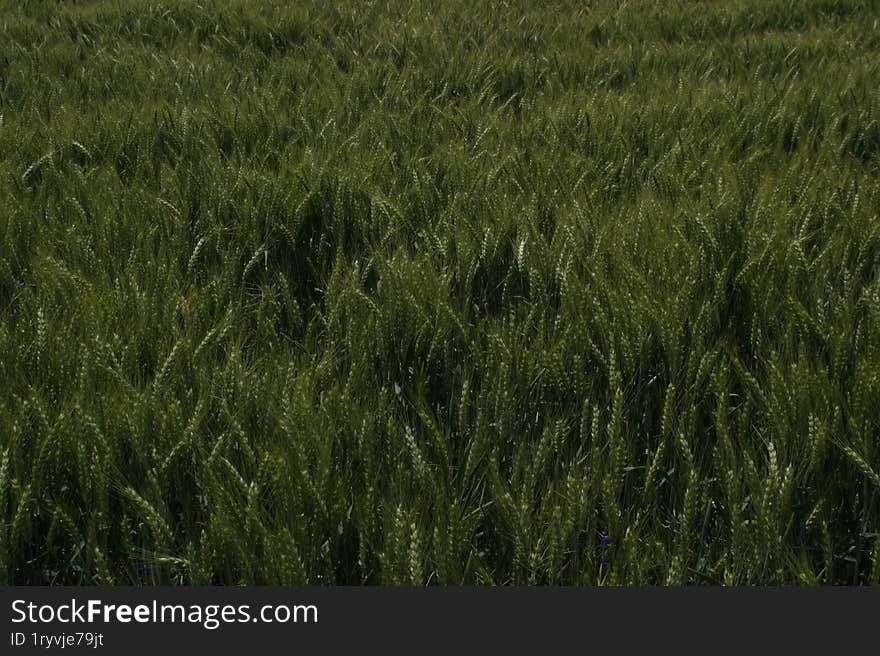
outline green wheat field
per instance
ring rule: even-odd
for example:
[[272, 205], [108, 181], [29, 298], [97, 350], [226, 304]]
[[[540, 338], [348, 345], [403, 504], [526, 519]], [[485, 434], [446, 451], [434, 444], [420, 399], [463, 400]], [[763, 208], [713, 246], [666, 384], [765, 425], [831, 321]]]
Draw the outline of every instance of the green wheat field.
[[880, 584], [880, 0], [552, 1], [0, 0], [0, 584], [754, 585]]

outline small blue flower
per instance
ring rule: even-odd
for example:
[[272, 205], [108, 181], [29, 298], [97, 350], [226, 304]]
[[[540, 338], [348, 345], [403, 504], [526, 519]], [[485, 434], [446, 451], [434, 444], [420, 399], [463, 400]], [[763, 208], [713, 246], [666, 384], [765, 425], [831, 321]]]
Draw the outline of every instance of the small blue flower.
[[602, 547], [608, 547], [610, 544], [610, 537], [608, 531], [603, 530], [599, 532], [599, 534]]

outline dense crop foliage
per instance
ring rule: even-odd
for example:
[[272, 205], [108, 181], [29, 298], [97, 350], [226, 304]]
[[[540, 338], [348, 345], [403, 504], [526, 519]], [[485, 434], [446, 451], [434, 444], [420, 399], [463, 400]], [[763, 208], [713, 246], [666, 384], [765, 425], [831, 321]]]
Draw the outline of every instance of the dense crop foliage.
[[14, 1], [0, 2], [0, 582], [12, 583], [758, 584], [880, 583], [880, 2], [853, 0], [498, 2], [459, 0], [367, 2], [202, 0]]

